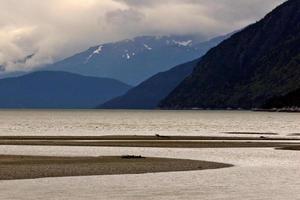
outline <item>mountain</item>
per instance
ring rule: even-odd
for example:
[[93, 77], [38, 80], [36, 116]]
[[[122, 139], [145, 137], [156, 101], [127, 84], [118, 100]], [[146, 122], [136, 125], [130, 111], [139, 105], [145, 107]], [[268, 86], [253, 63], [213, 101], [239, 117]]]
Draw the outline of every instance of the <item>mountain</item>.
[[[191, 74], [194, 68], [200, 59], [195, 60], [184, 64], [179, 65], [164, 72], [161, 72], [151, 77], [135, 87], [130, 90], [124, 95], [111, 100], [103, 104], [98, 108], [109, 109], [152, 109], [156, 108], [161, 100], [163, 99], [184, 80], [187, 76]], [[231, 34], [226, 35], [214, 38], [206, 42], [201, 42], [201, 49], [208, 49], [197, 56], [200, 57], [210, 49], [218, 44], [223, 40], [229, 37]]]
[[118, 97], [107, 102], [100, 106], [99, 108], [106, 109], [153, 109], [157, 107], [160, 101], [166, 97], [171, 91], [189, 75], [191, 74], [194, 68], [199, 61], [200, 60], [196, 60], [173, 68], [165, 72], [158, 73], [127, 92], [125, 95]]
[[268, 100], [262, 107], [264, 109], [274, 109], [293, 108], [300, 108], [300, 89], [293, 91], [285, 95], [279, 96], [274, 97]]
[[214, 46], [224, 39], [222, 37], [216, 38], [208, 42], [199, 42], [202, 40], [195, 36], [164, 36], [160, 37], [150, 36], [144, 36], [142, 37], [138, 37], [131, 40], [126, 40], [118, 42], [99, 45], [49, 66], [48, 66], [42, 70], [61, 71], [65, 71], [90, 76], [106, 77], [120, 80], [131, 85], [136, 85], [159, 72], [168, 70], [173, 66], [196, 59], [205, 53], [210, 47]]
[[289, 0], [278, 7], [266, 16], [260, 21], [235, 34], [230, 38], [208, 52], [201, 60], [192, 74], [186, 79], [165, 99], [160, 104], [161, 108], [168, 109], [180, 109], [203, 108], [220, 109], [229, 108], [243, 108], [247, 109], [260, 107], [270, 99], [279, 96], [285, 95], [300, 88], [300, 0]]
[[54, 72], [45, 71], [41, 72], [36, 72], [16, 78], [8, 78], [0, 80], [0, 108], [95, 108], [100, 102], [104, 102], [110, 99], [123, 94], [128, 91], [131, 87], [128, 85], [116, 80], [105, 78], [91, 77], [83, 76], [65, 72]]

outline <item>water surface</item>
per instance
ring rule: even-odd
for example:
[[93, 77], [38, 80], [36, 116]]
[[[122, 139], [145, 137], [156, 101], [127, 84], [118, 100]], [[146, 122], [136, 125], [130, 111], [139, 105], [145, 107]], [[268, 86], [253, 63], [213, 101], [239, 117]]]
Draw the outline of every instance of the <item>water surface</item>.
[[138, 148], [108, 148], [104, 147], [100, 148], [94, 147], [90, 148], [80, 147], [39, 147], [5, 146], [0, 149], [1, 153], [40, 155], [71, 155], [69, 156], [100, 155], [141, 154], [147, 156], [194, 159], [211, 161], [232, 163], [236, 167], [216, 170], [197, 171], [189, 172], [180, 172], [134, 175], [98, 176], [82, 177], [60, 178], [50, 178], [30, 180], [4, 181], [0, 181], [0, 199], [12, 199], [25, 200], [38, 199], [51, 200], [70, 199], [74, 200], [93, 199], [124, 199], [129, 200], [152, 199], [164, 199], [168, 200], [177, 199], [190, 199], [217, 200], [221, 199], [240, 200], [265, 200], [300, 199], [300, 173], [299, 169], [300, 157], [299, 152], [279, 151], [271, 149], [162, 149], [156, 148], [152, 149]]
[[[0, 146], [0, 154], [62, 156], [96, 156], [132, 154], [148, 156], [203, 160], [233, 164], [236, 167], [214, 170], [133, 175], [98, 176], [82, 177], [48, 178], [31, 180], [0, 181], [0, 199], [30, 200], [35, 199], [54, 200], [63, 200], [70, 199], [75, 200], [122, 199], [126, 200], [157, 199], [171, 200], [176, 199], [188, 199], [218, 200], [222, 199], [239, 200], [265, 200], [300, 199], [300, 152], [292, 151], [281, 151], [270, 148], [262, 149], [257, 148], [251, 149], [184, 149], [150, 148], [73, 147], [18, 146]], [[32, 110], [22, 111], [1, 110], [0, 115], [0, 135], [122, 135], [225, 135], [221, 132], [252, 132], [277, 133], [283, 136], [293, 133], [300, 133], [300, 114], [291, 113], [226, 112], [222, 111], [96, 111], [85, 110], [79, 111], [74, 110], [64, 111], [36, 111]]]
[[300, 114], [296, 113], [273, 113], [255, 112], [233, 111], [127, 111], [129, 110], [119, 111], [87, 110], [26, 110], [22, 111], [16, 110], [0, 110], [0, 135], [152, 135], [156, 134], [175, 135], [218, 135], [222, 132], [257, 132], [278, 133], [284, 135], [294, 133], [300, 133]]

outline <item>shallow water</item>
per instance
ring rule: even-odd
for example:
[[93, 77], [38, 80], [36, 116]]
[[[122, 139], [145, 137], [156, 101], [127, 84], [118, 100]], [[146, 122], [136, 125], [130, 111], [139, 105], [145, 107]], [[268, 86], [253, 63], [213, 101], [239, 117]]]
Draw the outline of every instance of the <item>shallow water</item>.
[[[31, 155], [76, 156], [88, 156], [121, 155], [133, 154], [146, 156], [193, 159], [229, 163], [236, 167], [214, 170], [133, 175], [98, 176], [82, 177], [49, 178], [30, 180], [0, 181], [0, 199], [33, 200], [31, 199], [58, 200], [70, 199], [75, 200], [122, 199], [126, 200], [157, 199], [169, 200], [178, 199], [189, 199], [218, 200], [222, 199], [239, 200], [265, 200], [300, 199], [300, 152], [275, 150], [270, 148], [262, 149], [194, 149], [140, 148], [78, 147], [13, 146], [0, 146], [0, 154]], [[0, 111], [0, 135], [151, 135], [157, 134], [166, 135], [219, 135], [223, 132], [272, 132], [287, 135], [293, 133], [300, 133], [300, 114], [284, 113], [229, 112], [214, 111], [214, 112], [196, 111], [70, 111]]]
[[220, 135], [221, 132], [253, 132], [278, 133], [283, 135], [295, 133], [300, 133], [300, 113], [278, 113], [222, 111], [126, 111], [78, 110], [39, 110], [26, 110], [22, 111], [14, 110], [0, 110], [0, 135], [152, 135], [156, 134], [169, 135]]
[[196, 159], [202, 160], [231, 163], [235, 165], [235, 167], [223, 169], [202, 171], [165, 173], [134, 175], [97, 176], [83, 177], [57, 178], [50, 178], [30, 180], [10, 181], [0, 181], [0, 199], [18, 199], [22, 200], [37, 199], [43, 199], [47, 200], [56, 199], [70, 199], [74, 200], [89, 199], [124, 199], [128, 200], [143, 199], [202, 199], [206, 200], [228, 199], [232, 200], [249, 199], [275, 200], [290, 199], [299, 199], [300, 195], [299, 191], [300, 187], [300, 173], [299, 169], [300, 161], [300, 157], [299, 152], [289, 151], [281, 151], [270, 149], [163, 149], [155, 148], [151, 149], [141, 148], [131, 148], [63, 147], [33, 147], [11, 146], [1, 146], [0, 153], [20, 154], [29, 155], [56, 155], [83, 156], [88, 155], [92, 156], [105, 155], [140, 154], [147, 156]]

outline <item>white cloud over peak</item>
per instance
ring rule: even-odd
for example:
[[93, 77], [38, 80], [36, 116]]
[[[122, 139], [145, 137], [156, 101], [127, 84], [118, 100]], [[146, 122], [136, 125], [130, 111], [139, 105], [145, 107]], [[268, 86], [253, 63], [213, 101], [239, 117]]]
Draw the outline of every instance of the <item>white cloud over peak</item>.
[[200, 34], [207, 38], [233, 31], [254, 22], [262, 17], [273, 8], [285, 0], [175, 0], [60, 0], [0, 0], [0, 65], [5, 66], [6, 70], [10, 71], [19, 70], [24, 70], [53, 62], [100, 43], [135, 37], [139, 35], [190, 34]]

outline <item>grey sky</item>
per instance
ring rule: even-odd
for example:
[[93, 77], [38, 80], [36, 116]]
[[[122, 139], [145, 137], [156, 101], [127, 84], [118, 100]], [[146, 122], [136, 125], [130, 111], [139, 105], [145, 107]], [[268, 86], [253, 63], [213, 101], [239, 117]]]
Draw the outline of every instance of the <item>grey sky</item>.
[[[200, 34], [208, 38], [236, 30], [256, 21], [285, 0], [163, 0], [0, 0], [0, 65], [6, 64], [8, 70], [12, 70], [25, 69], [53, 62], [100, 43], [134, 37], [140, 35], [186, 34]], [[35, 52], [35, 56], [28, 60], [26, 64], [16, 64], [16, 61], [23, 58]]]

